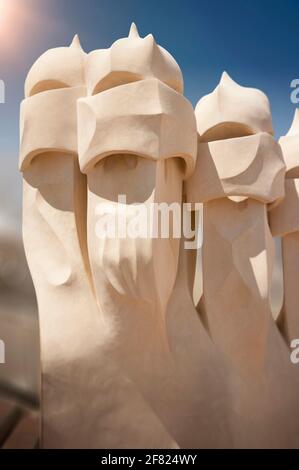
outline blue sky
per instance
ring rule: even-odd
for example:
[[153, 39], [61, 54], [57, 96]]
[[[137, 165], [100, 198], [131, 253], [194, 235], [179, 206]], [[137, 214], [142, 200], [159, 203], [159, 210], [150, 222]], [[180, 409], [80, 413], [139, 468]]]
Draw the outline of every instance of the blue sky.
[[182, 69], [185, 82], [185, 94], [194, 105], [201, 96], [211, 91], [217, 84], [224, 69], [240, 84], [260, 88], [267, 94], [271, 102], [276, 138], [285, 133], [290, 126], [295, 107], [290, 100], [290, 81], [299, 77], [299, 0], [252, 0], [248, 1], [232, 0], [180, 0], [6, 0], [14, 11], [10, 16], [0, 10], [0, 77], [6, 83], [6, 103], [0, 105], [0, 157], [1, 161], [0, 180], [0, 204], [16, 214], [19, 213], [21, 197], [21, 180], [17, 173], [19, 103], [23, 96], [23, 84], [28, 70], [37, 57], [48, 48], [68, 45], [75, 33], [79, 34], [84, 49], [88, 52], [93, 49], [109, 47], [114, 40], [127, 35], [131, 22], [135, 21], [142, 36], [152, 32], [159, 43], [172, 53]]

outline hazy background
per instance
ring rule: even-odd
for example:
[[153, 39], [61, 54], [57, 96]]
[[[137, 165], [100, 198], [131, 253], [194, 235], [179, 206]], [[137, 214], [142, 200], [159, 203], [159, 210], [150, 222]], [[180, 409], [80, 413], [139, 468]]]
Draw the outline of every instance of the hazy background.
[[[257, 87], [266, 92], [272, 104], [273, 119], [277, 138], [285, 133], [290, 126], [295, 107], [290, 100], [290, 81], [299, 77], [299, 33], [298, 28], [299, 2], [295, 0], [253, 0], [246, 2], [235, 0], [218, 1], [180, 0], [0, 0], [0, 79], [4, 80], [6, 87], [6, 104], [0, 104], [0, 336], [7, 344], [7, 364], [0, 367], [0, 383], [4, 389], [20, 392], [25, 399], [34, 400], [38, 387], [38, 340], [35, 302], [20, 239], [21, 215], [21, 179], [18, 173], [18, 126], [19, 104], [23, 97], [23, 86], [26, 75], [33, 62], [46, 50], [53, 47], [69, 45], [75, 32], [79, 34], [84, 49], [88, 52], [93, 49], [109, 47], [114, 40], [127, 35], [131, 22], [135, 21], [142, 36], [152, 32], [159, 43], [174, 55], [182, 69], [185, 81], [185, 95], [195, 104], [201, 96], [211, 91], [217, 84], [224, 69], [241, 85]], [[279, 303], [281, 292], [278, 283], [274, 290]], [[280, 278], [278, 269], [275, 280]]]

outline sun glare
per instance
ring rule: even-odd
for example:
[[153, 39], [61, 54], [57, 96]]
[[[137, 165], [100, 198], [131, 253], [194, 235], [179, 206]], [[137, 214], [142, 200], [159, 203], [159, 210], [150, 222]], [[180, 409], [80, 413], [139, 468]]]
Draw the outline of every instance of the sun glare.
[[[24, 53], [24, 45], [28, 43], [32, 38], [45, 33], [45, 30], [49, 30], [48, 23], [52, 21], [52, 17], [48, 15], [48, 8], [46, 8], [46, 2], [39, 0], [0, 0], [0, 60], [3, 64], [3, 60], [16, 60], [17, 56]], [[48, 4], [53, 3], [48, 0]]]
[[5, 10], [7, 5], [7, 1], [5, 0], [0, 0], [0, 20], [2, 24], [3, 18], [3, 17], [5, 14]]
[[0, 0], [0, 49], [2, 59], [4, 55], [11, 54], [14, 49], [16, 44], [20, 43], [20, 38], [23, 33], [26, 20], [28, 18], [29, 12], [23, 0]]
[[9, 17], [9, 9], [10, 11], [9, 4], [9, 0], [0, 0], [0, 34], [5, 30], [7, 30]]

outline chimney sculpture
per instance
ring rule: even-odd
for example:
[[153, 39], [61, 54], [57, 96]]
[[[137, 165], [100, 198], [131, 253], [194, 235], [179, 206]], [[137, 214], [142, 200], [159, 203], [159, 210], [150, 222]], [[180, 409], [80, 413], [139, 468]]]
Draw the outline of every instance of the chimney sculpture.
[[[112, 326], [115, 360], [141, 392], [175, 439], [181, 439], [182, 426], [173, 410], [183, 402], [178, 392], [181, 388], [176, 375], [174, 360], [170, 351], [166, 322], [167, 305], [173, 290], [178, 268], [180, 240], [171, 233], [165, 238], [160, 235], [156, 238], [148, 232], [147, 236], [133, 236], [100, 237], [96, 229], [113, 209], [122, 217], [125, 233], [129, 232], [141, 204], [146, 210], [145, 220], [153, 220], [152, 207], [161, 204], [177, 204], [180, 216], [181, 209], [183, 180], [191, 174], [195, 166], [197, 143], [196, 123], [192, 106], [183, 95], [183, 79], [178, 65], [168, 52], [156, 44], [152, 35], [141, 38], [134, 23], [128, 37], [115, 42], [110, 49], [93, 51], [88, 58], [86, 67], [87, 97], [78, 100], [78, 143], [80, 168], [87, 176], [88, 209], [87, 216], [88, 249], [96, 295], [105, 322]], [[167, 398], [169, 393], [174, 399], [173, 407]], [[126, 197], [125, 203], [118, 200], [121, 195]]]
[[284, 298], [283, 307], [278, 321], [283, 334], [289, 346], [292, 340], [299, 338], [298, 291], [299, 265], [299, 219], [298, 214], [299, 206], [298, 201], [299, 185], [299, 110], [296, 110], [291, 128], [285, 136], [280, 138], [280, 142], [286, 166], [285, 193], [285, 197], [280, 204], [276, 204], [269, 212], [269, 218], [272, 235], [282, 237], [282, 247], [284, 290]]
[[[88, 97], [78, 100], [78, 127], [79, 159], [81, 171], [87, 174], [88, 198], [87, 230], [88, 234], [88, 248], [97, 297], [105, 316], [115, 321], [122, 333], [114, 340], [118, 347], [118, 359], [130, 378], [136, 383], [179, 447], [195, 447], [227, 444], [231, 437], [227, 431], [224, 375], [225, 367], [201, 326], [194, 306], [188, 302], [189, 296], [183, 282], [175, 285], [176, 277], [182, 278], [178, 272], [180, 240], [172, 237], [152, 239], [98, 239], [94, 228], [99, 220], [99, 213], [105, 217], [111, 211], [111, 203], [117, 205], [118, 195], [124, 194], [127, 198], [125, 222], [128, 227], [136, 214], [132, 202], [145, 204], [150, 209], [150, 204], [182, 204], [183, 183], [193, 173], [196, 161], [197, 141], [196, 122], [193, 109], [183, 96], [183, 82], [180, 70], [173, 58], [162, 48], [156, 44], [151, 34], [142, 39], [133, 23], [128, 37], [115, 42], [108, 51], [98, 50], [89, 54], [86, 70]], [[179, 354], [174, 342], [183, 330], [187, 331], [189, 345], [181, 344], [184, 354]], [[212, 367], [214, 373], [204, 374], [208, 364]], [[181, 312], [176, 307], [184, 303], [183, 298], [186, 302]], [[178, 317], [183, 315], [182, 323], [180, 328]], [[213, 429], [209, 434], [207, 428]]]
[[204, 203], [203, 286], [203, 314], [209, 332], [214, 340], [237, 367], [255, 372], [258, 364], [262, 366], [266, 352], [266, 342], [270, 319], [269, 294], [274, 247], [267, 220], [267, 204], [277, 200], [283, 196], [284, 166], [280, 148], [272, 136], [272, 124], [268, 99], [261, 91], [239, 86], [224, 72], [220, 82], [212, 93], [202, 98], [198, 103], [195, 111], [199, 136], [197, 169], [187, 183], [187, 199], [191, 202], [200, 202]]
[[[269, 296], [273, 262], [274, 245], [267, 218], [267, 206], [280, 200], [284, 195], [284, 181], [285, 167], [280, 147], [272, 137], [272, 125], [268, 98], [258, 90], [239, 86], [224, 72], [219, 84], [213, 92], [200, 100], [195, 109], [198, 133], [198, 152], [195, 172], [186, 183], [187, 200], [192, 203], [203, 202], [203, 294], [200, 307], [200, 316], [212, 340], [229, 361], [240, 381], [231, 381], [231, 395], [234, 405], [231, 415], [234, 447], [264, 447], [279, 446], [286, 440], [292, 443], [296, 425], [296, 419], [293, 411], [295, 400], [293, 392], [299, 384], [292, 370], [287, 349], [283, 343], [271, 314]], [[284, 409], [283, 416], [277, 421], [277, 409]]]
[[21, 133], [20, 166], [24, 180], [23, 232], [25, 248], [36, 291], [40, 319], [42, 416], [41, 446], [55, 448], [178, 447], [155, 410], [156, 402], [166, 400], [161, 391], [169, 386], [172, 375], [172, 361], [167, 339], [165, 321], [166, 306], [174, 285], [178, 262], [179, 240], [174, 238], [124, 238], [105, 239], [97, 237], [97, 223], [102, 220], [100, 214], [112, 205], [121, 210], [125, 206], [118, 203], [118, 194], [127, 197], [125, 223], [127, 227], [135, 213], [137, 202], [181, 202], [183, 180], [193, 172], [196, 156], [196, 124], [192, 106], [183, 96], [183, 79], [178, 65], [168, 52], [156, 44], [152, 35], [140, 39], [136, 27], [132, 25], [129, 37], [115, 42], [110, 49], [84, 53], [76, 36], [71, 46], [49, 50], [40, 57], [29, 72], [25, 86], [25, 98], [21, 107]]

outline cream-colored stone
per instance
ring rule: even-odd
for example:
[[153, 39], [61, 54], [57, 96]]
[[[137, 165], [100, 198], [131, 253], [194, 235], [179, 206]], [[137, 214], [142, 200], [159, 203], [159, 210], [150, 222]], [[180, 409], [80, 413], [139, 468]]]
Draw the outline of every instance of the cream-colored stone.
[[77, 100], [86, 94], [86, 87], [74, 87], [72, 88], [49, 90], [25, 99], [21, 104], [20, 119], [20, 170], [23, 171], [29, 166], [32, 160], [36, 155], [50, 151], [65, 152], [63, 153], [77, 154]]
[[[289, 360], [289, 352], [270, 315], [269, 292], [273, 259], [273, 241], [267, 221], [267, 203], [273, 206], [284, 194], [284, 167], [279, 146], [270, 135], [272, 131], [269, 103], [261, 92], [239, 86], [224, 75], [217, 91], [202, 101], [196, 110], [199, 144], [193, 108], [182, 95], [183, 83], [180, 70], [174, 59], [149, 36], [142, 39], [133, 24], [128, 38], [115, 42], [110, 49], [95, 51], [86, 56], [76, 37], [71, 47], [49, 51], [33, 65], [26, 82], [26, 98], [22, 104], [20, 166], [24, 179], [24, 243], [38, 299], [41, 337], [42, 405], [42, 447], [127, 448], [293, 447], [298, 445], [296, 404], [298, 383]], [[167, 238], [137, 235], [125, 238], [119, 233], [111, 238], [99, 231], [100, 224], [113, 210], [120, 213], [126, 229], [132, 226], [139, 207], [148, 209], [153, 202], [180, 205], [185, 197], [194, 203], [202, 201], [204, 206], [203, 297], [197, 309], [192, 297], [196, 250], [185, 251], [184, 243], [171, 232]], [[126, 202], [119, 201], [119, 195], [126, 195]], [[154, 214], [148, 211], [151, 223]]]
[[88, 55], [86, 71], [86, 80], [89, 94], [93, 95], [111, 88], [132, 82], [152, 78], [156, 78], [167, 85], [180, 93], [183, 93], [183, 79], [181, 71], [174, 58], [162, 47], [157, 45], [152, 34], [147, 35], [145, 38], [140, 38], [136, 25], [132, 23], [129, 36], [118, 40], [108, 49], [102, 49], [93, 51]]
[[227, 138], [238, 137], [260, 132], [273, 133], [271, 113], [268, 99], [264, 93], [256, 89], [241, 86], [231, 79], [228, 74], [224, 72], [219, 83], [213, 92], [200, 99], [195, 110], [198, 132], [202, 140], [206, 141], [219, 140]]
[[95, 96], [82, 99], [78, 101], [79, 157], [81, 170], [86, 173], [102, 159], [112, 154], [135, 154], [141, 157], [157, 160], [162, 160], [176, 157], [184, 159], [186, 169], [185, 177], [189, 176], [194, 169], [196, 156], [197, 140], [196, 124], [191, 104], [182, 96], [157, 79], [150, 79], [124, 85], [107, 90]]
[[220, 198], [241, 196], [242, 200], [251, 198], [264, 203], [268, 203], [283, 197], [284, 193], [284, 183], [285, 167], [280, 147], [270, 134], [259, 133], [251, 136], [216, 141], [198, 144], [198, 159], [195, 171], [186, 184], [187, 192], [187, 200], [191, 202], [206, 202]]
[[299, 211], [299, 179], [286, 178], [285, 183], [285, 196], [279, 204], [269, 211], [269, 221], [271, 229], [273, 236], [279, 237], [283, 237], [287, 235], [295, 232], [299, 232], [299, 219], [298, 215]]
[[[199, 307], [199, 314], [211, 339], [228, 360], [234, 371], [229, 392], [235, 406], [231, 414], [231, 434], [235, 447], [268, 447], [297, 445], [294, 436], [298, 418], [294, 412], [298, 382], [291, 365], [288, 351], [271, 316], [269, 296], [274, 256], [274, 245], [267, 218], [267, 204], [281, 198], [284, 194], [284, 164], [279, 146], [269, 134], [272, 130], [268, 100], [261, 92], [238, 86], [225, 75], [216, 90], [210, 95], [201, 99], [196, 108], [197, 127], [199, 132], [198, 153], [195, 172], [185, 183], [186, 199], [191, 202], [203, 202], [203, 295]], [[286, 383], [288, 383], [288, 396], [284, 396]]]
[[[224, 72], [219, 84], [213, 92], [200, 100], [195, 111], [199, 136], [197, 163], [194, 174], [186, 183], [187, 200], [191, 202], [204, 202], [203, 287], [203, 309], [207, 325], [212, 337], [221, 348], [242, 371], [256, 372], [262, 367], [267, 348], [268, 327], [270, 314], [269, 301], [269, 293], [273, 260], [273, 243], [267, 221], [266, 204], [281, 198], [284, 194], [284, 176], [285, 168], [280, 147], [267, 132], [272, 132], [270, 108], [267, 97], [258, 90], [239, 86]], [[224, 323], [230, 332], [224, 331]]]
[[[194, 169], [197, 146], [196, 123], [192, 107], [188, 101], [173, 88], [157, 67], [157, 74], [146, 73], [132, 84], [127, 75], [119, 84], [109, 79], [104, 88], [97, 88], [97, 94], [78, 101], [79, 159], [82, 171], [87, 173], [88, 189], [88, 248], [96, 294], [105, 318], [118, 326], [119, 334], [115, 343], [119, 358], [126, 375], [142, 392], [147, 401], [155, 411], [179, 446], [196, 446], [203, 442], [222, 442], [218, 430], [209, 438], [199, 431], [194, 415], [200, 417], [203, 406], [186, 380], [186, 374], [182, 363], [178, 369], [175, 355], [170, 349], [166, 322], [168, 304], [173, 291], [178, 269], [180, 241], [172, 236], [166, 238], [138, 237], [133, 238], [98, 239], [95, 229], [100, 218], [99, 214], [108, 214], [112, 206], [117, 210], [126, 210], [124, 217], [126, 229], [131, 224], [136, 212], [136, 205], [143, 203], [149, 214], [151, 203], [181, 203], [183, 179], [189, 176]], [[130, 54], [131, 65], [123, 53], [127, 73], [136, 71], [135, 64], [142, 69], [144, 64], [138, 55]], [[152, 37], [142, 41], [138, 39], [136, 47], [144, 47]], [[118, 203], [118, 195], [126, 195], [126, 206]], [[149, 57], [145, 55], [147, 67], [151, 66]], [[131, 45], [131, 40], [124, 40], [124, 46]], [[175, 82], [176, 72], [171, 75]], [[194, 317], [196, 312], [193, 305]]]
[[299, 178], [299, 110], [296, 109], [292, 125], [286, 136], [281, 137], [279, 141], [281, 145], [286, 166], [285, 197], [280, 204], [275, 206], [269, 213], [269, 219], [271, 230], [274, 236], [278, 236], [282, 237], [282, 252], [283, 268], [284, 290], [284, 301], [281, 313], [279, 319], [279, 325], [284, 336], [289, 345], [293, 339], [299, 338], [298, 300], [299, 301], [297, 282], [299, 273], [298, 263], [299, 264]]
[[44, 53], [34, 64], [30, 70], [26, 79], [25, 86], [25, 98], [38, 93], [59, 88], [85, 86], [84, 69], [85, 67], [86, 55], [82, 49], [80, 43], [78, 36], [75, 36], [70, 46], [51, 49]]
[[[272, 238], [268, 227], [266, 203], [284, 195], [284, 167], [280, 149], [271, 136], [264, 134], [258, 134], [253, 136], [222, 140], [206, 143], [199, 143], [196, 169], [193, 175], [186, 183], [187, 200], [193, 203], [204, 202], [203, 219], [204, 234], [203, 255], [203, 301], [207, 327], [212, 337], [234, 364], [244, 371], [257, 372], [263, 363], [266, 352], [270, 309], [269, 304], [269, 295], [274, 248]], [[232, 197], [241, 197], [236, 200], [228, 200]]]
[[280, 138], [279, 142], [281, 146], [286, 166], [286, 178], [299, 178], [299, 160], [298, 156], [299, 134], [299, 109], [296, 109], [292, 125], [290, 129], [286, 135]]
[[[72, 48], [71, 53], [67, 47], [46, 55], [29, 74], [29, 94], [33, 95], [34, 86], [39, 86], [39, 94], [25, 99], [22, 105], [20, 161], [24, 179], [24, 202], [23, 231], [25, 248], [37, 295], [40, 321], [42, 390], [42, 428], [41, 445], [46, 448], [176, 447], [177, 445], [123, 368], [119, 358], [126, 355], [118, 345], [118, 329], [111, 318], [104, 317], [95, 295], [87, 248], [86, 219], [87, 206], [86, 193], [86, 178], [79, 170], [77, 151], [77, 125], [76, 102], [87, 90], [80, 85], [84, 74], [82, 52]], [[69, 86], [57, 90], [57, 80]]]

